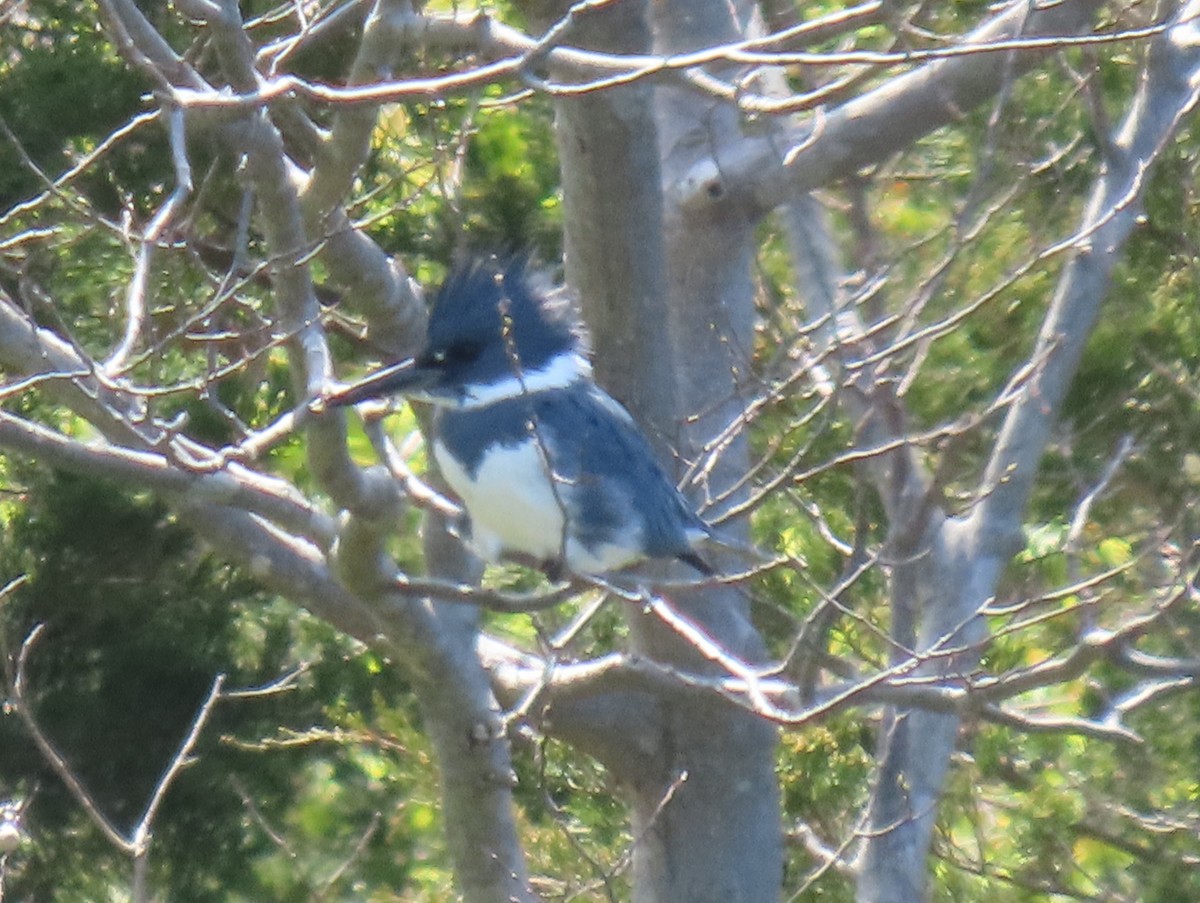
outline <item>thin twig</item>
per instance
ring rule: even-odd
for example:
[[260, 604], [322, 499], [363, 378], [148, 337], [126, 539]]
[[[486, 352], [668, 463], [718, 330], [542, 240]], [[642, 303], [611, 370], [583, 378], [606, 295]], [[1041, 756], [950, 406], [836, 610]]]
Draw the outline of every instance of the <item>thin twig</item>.
[[31, 631], [22, 644], [17, 661], [10, 702], [43, 756], [93, 822], [113, 845], [127, 855], [133, 855], [136, 851], [133, 842], [122, 834], [104, 814], [101, 809], [65, 758], [44, 733], [33, 714], [26, 692], [27, 686], [27, 664], [34, 647], [44, 632], [45, 624], [38, 624]]
[[105, 373], [111, 377], [121, 374], [126, 368], [130, 358], [146, 330], [148, 314], [153, 295], [150, 272], [159, 242], [172, 224], [193, 188], [190, 163], [187, 154], [183, 110], [171, 107], [167, 115], [169, 141], [176, 182], [174, 189], [151, 221], [142, 239], [133, 276], [126, 295], [127, 318], [125, 331], [121, 342], [103, 366]]

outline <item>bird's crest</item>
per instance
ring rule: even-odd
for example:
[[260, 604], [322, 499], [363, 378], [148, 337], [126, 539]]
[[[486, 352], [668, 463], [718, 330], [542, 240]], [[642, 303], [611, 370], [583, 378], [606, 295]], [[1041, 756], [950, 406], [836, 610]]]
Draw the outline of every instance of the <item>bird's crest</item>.
[[537, 269], [526, 254], [504, 258], [496, 255], [472, 255], [455, 265], [443, 283], [434, 301], [429, 322], [429, 344], [435, 347], [469, 335], [481, 342], [495, 341], [498, 332], [508, 327], [522, 359], [538, 358], [544, 346], [586, 348], [586, 335], [568, 288], [555, 285], [548, 274]]

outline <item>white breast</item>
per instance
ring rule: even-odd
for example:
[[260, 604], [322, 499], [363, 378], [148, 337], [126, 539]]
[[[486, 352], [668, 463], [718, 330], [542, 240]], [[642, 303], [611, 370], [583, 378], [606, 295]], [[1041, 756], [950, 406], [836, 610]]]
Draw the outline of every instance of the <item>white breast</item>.
[[488, 561], [496, 561], [504, 550], [523, 553], [541, 560], [560, 559], [564, 554], [564, 530], [566, 518], [542, 455], [531, 438], [518, 445], [495, 447], [486, 453], [474, 478], [449, 454], [439, 441], [434, 443], [434, 455], [448, 484], [462, 500], [470, 516], [472, 525], [472, 545], [478, 555]]

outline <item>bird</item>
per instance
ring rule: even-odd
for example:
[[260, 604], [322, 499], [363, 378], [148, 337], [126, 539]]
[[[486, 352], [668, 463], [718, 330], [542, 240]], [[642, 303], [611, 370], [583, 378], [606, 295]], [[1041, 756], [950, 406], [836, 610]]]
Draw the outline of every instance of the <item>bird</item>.
[[441, 473], [465, 509], [467, 544], [482, 560], [494, 563], [508, 557], [533, 561], [554, 579], [565, 574], [600, 577], [645, 560], [680, 560], [705, 576], [714, 571], [697, 549], [713, 534], [665, 472], [650, 443], [630, 413], [595, 382], [585, 331], [572, 306], [568, 288], [557, 286], [525, 258], [474, 255], [453, 266], [431, 305], [425, 344], [417, 354], [324, 395], [323, 405], [338, 407], [398, 395], [433, 405], [432, 451]]

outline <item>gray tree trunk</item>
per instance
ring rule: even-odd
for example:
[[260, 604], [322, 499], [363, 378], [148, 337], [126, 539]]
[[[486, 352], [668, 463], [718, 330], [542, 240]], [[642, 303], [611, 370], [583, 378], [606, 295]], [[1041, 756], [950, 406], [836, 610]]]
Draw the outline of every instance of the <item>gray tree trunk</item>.
[[[595, 338], [599, 379], [634, 410], [665, 456], [689, 462], [744, 411], [754, 325], [752, 262], [755, 229], [765, 213], [782, 208], [815, 341], [836, 378], [861, 449], [887, 448], [864, 464], [887, 513], [892, 625], [899, 663], [916, 649], [920, 664], [906, 675], [935, 690], [963, 687], [974, 675], [986, 633], [981, 614], [1016, 548], [1037, 469], [1124, 245], [1137, 219], [1149, 170], [1200, 95], [1200, 0], [1192, 0], [1152, 43], [1149, 64], [1125, 121], [1104, 147], [1105, 163], [1091, 196], [1026, 370], [1014, 381], [994, 450], [965, 511], [946, 508], [907, 440], [902, 403], [872, 368], [869, 330], [843, 307], [838, 256], [818, 206], [803, 193], [881, 159], [994, 95], [1044, 51], [954, 55], [917, 68], [829, 111], [815, 133], [808, 118], [749, 123], [727, 102], [680, 88], [681, 73], [556, 99], [565, 211], [567, 266]], [[108, 377], [84, 352], [34, 321], [0, 290], [0, 361], [12, 372], [46, 377], [42, 390], [93, 423], [112, 445], [84, 443], [0, 413], [0, 445], [43, 460], [163, 492], [217, 548], [339, 628], [403, 661], [413, 678], [441, 771], [449, 848], [468, 903], [534, 902], [512, 803], [509, 751], [480, 651], [486, 645], [474, 607], [441, 606], [402, 588], [385, 552], [400, 500], [391, 477], [351, 459], [340, 413], [311, 414], [306, 427], [311, 472], [342, 513], [336, 521], [295, 491], [205, 450], [195, 468], [182, 467], [199, 449], [165, 423], [144, 420], [145, 399]], [[771, 903], [779, 898], [783, 859], [773, 726], [679, 675], [729, 676], [661, 617], [631, 607], [631, 652], [587, 665], [595, 679], [564, 683], [548, 728], [605, 764], [632, 806], [636, 903]], [[288, 108], [229, 108], [212, 129], [243, 164], [270, 258], [274, 295], [302, 397], [320, 393], [333, 373], [311, 275], [301, 262], [319, 235], [328, 272], [371, 317], [375, 340], [396, 351], [418, 344], [422, 306], [408, 278], [363, 234], [349, 229], [343, 203], [368, 151], [376, 114], [367, 104], [341, 108], [323, 145], [323, 164], [307, 175], [291, 155]], [[929, 898], [928, 863], [938, 807], [961, 722], [952, 707], [887, 709], [857, 870], [861, 903], [913, 903]], [[640, 0], [596, 4], [525, 3], [546, 26], [568, 15], [570, 43], [614, 52], [671, 54], [733, 42], [754, 30], [752, 4], [726, 0]], [[744, 596], [726, 588], [673, 593], [667, 603], [728, 653], [752, 664], [767, 659]], [[189, 91], [210, 90], [129, 0], [104, 0], [101, 12], [132, 62]], [[1010, 3], [969, 40], [1068, 35], [1086, 30], [1100, 0], [1067, 0], [1059, 4]], [[183, 4], [207, 29], [228, 83], [245, 94], [260, 84], [236, 2]], [[422, 18], [406, 0], [376, 0], [352, 74], [356, 84], [390, 73], [397, 44], [390, 29]], [[736, 504], [742, 496], [723, 493], [747, 472], [750, 454], [739, 437], [688, 488], [698, 503]], [[434, 575], [467, 580], [477, 568], [441, 531], [430, 530], [426, 556]], [[770, 94], [770, 75], [758, 73], [754, 90]]]
[[[752, 340], [751, 222], [736, 215], [691, 222], [671, 206], [672, 182], [689, 166], [688, 142], [701, 140], [714, 105], [661, 96], [644, 83], [558, 101], [557, 125], [563, 177], [568, 277], [579, 291], [596, 348], [598, 378], [646, 424], [662, 452], [690, 456], [734, 417], [740, 408], [734, 374], [744, 373]], [[781, 826], [774, 768], [775, 729], [716, 696], [664, 691], [649, 704], [655, 713], [653, 734], [640, 733], [638, 749], [594, 748], [630, 797], [633, 816], [635, 901], [646, 903], [768, 903], [778, 898], [782, 875]], [[653, 39], [647, 3], [624, 3], [587, 16], [572, 31], [572, 42], [595, 49], [641, 52], [724, 40], [734, 29], [727, 6], [717, 3], [656, 4]], [[671, 602], [724, 647], [753, 662], [765, 656], [762, 642], [750, 623], [747, 601], [730, 590], [688, 594]], [[653, 617], [631, 612], [633, 651], [658, 661], [699, 671], [711, 668], [686, 641]], [[746, 448], [740, 441], [725, 455], [706, 488], [717, 492], [746, 471]], [[685, 430], [679, 427], [690, 414], [705, 414]]]

